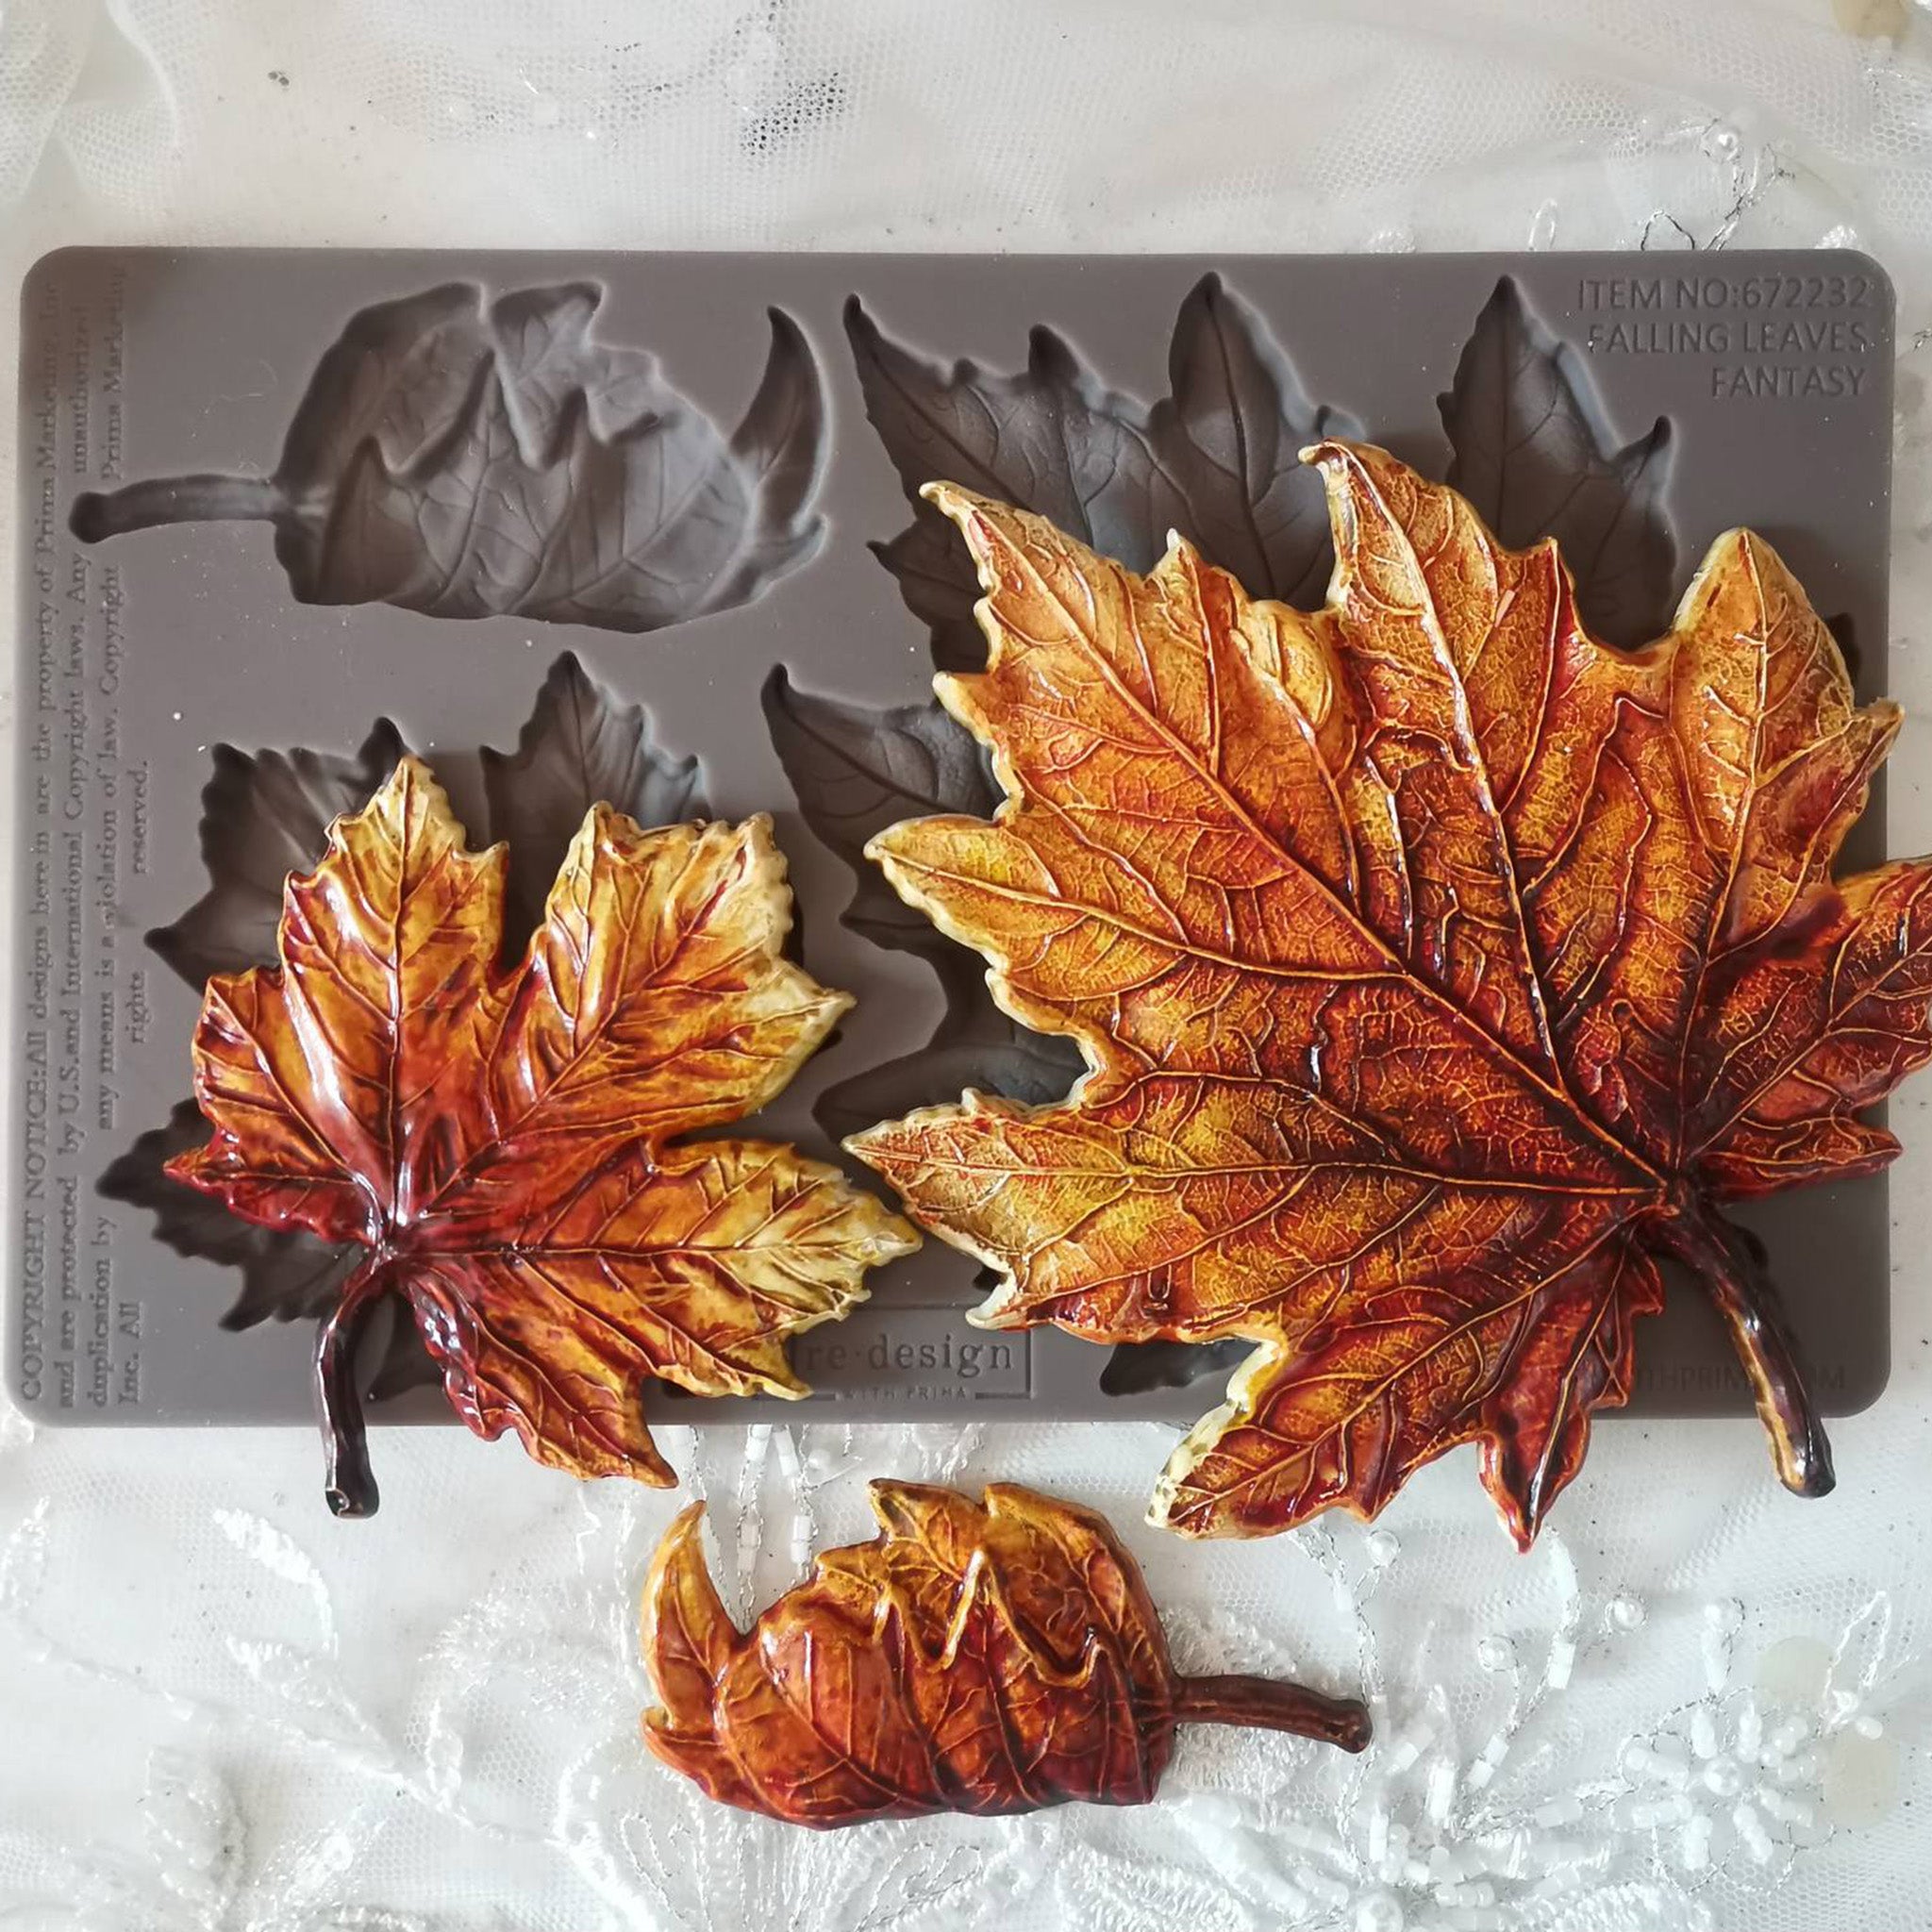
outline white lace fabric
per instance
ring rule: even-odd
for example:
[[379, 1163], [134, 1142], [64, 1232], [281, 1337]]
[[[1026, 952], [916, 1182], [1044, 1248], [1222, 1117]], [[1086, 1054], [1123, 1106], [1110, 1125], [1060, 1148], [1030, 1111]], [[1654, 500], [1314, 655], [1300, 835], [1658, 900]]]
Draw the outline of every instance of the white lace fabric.
[[[680, 1474], [710, 1501], [714, 1557], [734, 1611], [748, 1618], [825, 1545], [868, 1535], [866, 1477], [1029, 1481], [1108, 1510], [1141, 1559], [1183, 1668], [1274, 1670], [1374, 1698], [1380, 1741], [1360, 1760], [1276, 1735], [1190, 1728], [1156, 1805], [809, 1834], [715, 1807], [640, 1749], [635, 1602], [650, 1549], [682, 1495], [567, 1481], [452, 1429], [385, 1433], [382, 1514], [358, 1525], [328, 1520], [306, 1433], [41, 1433], [0, 1420], [0, 1924], [139, 1932], [483, 1931], [1000, 1926], [1002, 1931], [1918, 1932], [1932, 1925], [1931, 1686], [1930, 1079], [1896, 1105], [1894, 1373], [1875, 1408], [1834, 1426], [1840, 1487], [1812, 1505], [1780, 1491], [1754, 1424], [1608, 1422], [1533, 1555], [1514, 1556], [1460, 1452], [1421, 1474], [1374, 1529], [1339, 1517], [1258, 1545], [1185, 1545], [1139, 1524], [1172, 1432], [1147, 1425], [663, 1432]], [[1932, 848], [1932, 429], [1922, 366], [1932, 332], [1932, 17], [1900, 0], [1615, 0], [1255, 5], [1249, 0], [986, 0], [940, 9], [880, 0], [626, 0], [537, 10], [513, 0], [354, 0], [298, 9], [224, 0], [0, 0], [0, 247], [10, 280], [43, 248], [75, 241], [546, 246], [1186, 248], [1862, 245], [1884, 259], [1901, 291], [1892, 689], [1909, 713], [1889, 795], [1892, 851]], [[11, 600], [11, 491], [0, 504], [0, 597]]]

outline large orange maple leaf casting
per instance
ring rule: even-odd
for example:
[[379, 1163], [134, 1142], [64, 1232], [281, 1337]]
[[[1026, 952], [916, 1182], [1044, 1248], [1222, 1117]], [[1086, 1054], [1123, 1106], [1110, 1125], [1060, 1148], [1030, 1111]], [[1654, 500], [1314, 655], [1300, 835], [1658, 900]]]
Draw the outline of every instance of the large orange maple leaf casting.
[[871, 848], [901, 893], [990, 959], [995, 995], [1028, 1025], [1076, 1036], [1093, 1068], [1067, 1104], [1034, 1109], [975, 1095], [869, 1130], [848, 1144], [896, 1186], [917, 1219], [1004, 1274], [975, 1320], [994, 1327], [1050, 1322], [1097, 1341], [1247, 1337], [1259, 1345], [1159, 1479], [1153, 1519], [1190, 1534], [1264, 1534], [1336, 1503], [1372, 1515], [1417, 1466], [1461, 1441], [1481, 1443], [1483, 1480], [1524, 1547], [1584, 1456], [1591, 1410], [1626, 1399], [1634, 1318], [1660, 1306], [1656, 1255], [1675, 1256], [1704, 1281], [1737, 1341], [1787, 1485], [1814, 1495], [1832, 1486], [1828, 1451], [1751, 1244], [1715, 1204], [1885, 1164], [1897, 1142], [1857, 1114], [1932, 1054], [1932, 860], [1833, 881], [1829, 867], [1899, 724], [1891, 704], [1857, 708], [1836, 644], [1774, 552], [1747, 532], [1716, 542], [1664, 640], [1632, 655], [1584, 632], [1555, 546], [1504, 551], [1461, 499], [1376, 449], [1328, 442], [1308, 453], [1324, 473], [1339, 559], [1328, 606], [1312, 615], [1249, 597], [1179, 539], [1144, 580], [1032, 517], [941, 483], [927, 493], [961, 528], [980, 567], [989, 669], [938, 680], [942, 700], [991, 749], [1008, 799], [994, 822], [938, 817], [895, 825]]

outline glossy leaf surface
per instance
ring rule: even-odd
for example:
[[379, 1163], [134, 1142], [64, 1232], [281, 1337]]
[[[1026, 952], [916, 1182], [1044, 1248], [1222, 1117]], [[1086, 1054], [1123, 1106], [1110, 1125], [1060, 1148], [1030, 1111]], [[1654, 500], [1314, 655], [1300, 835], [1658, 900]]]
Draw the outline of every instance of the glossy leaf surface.
[[876, 1481], [870, 1491], [880, 1537], [820, 1556], [810, 1575], [740, 1634], [724, 1612], [701, 1554], [701, 1503], [685, 1509], [667, 1534], [652, 1565], [643, 1606], [642, 1644], [661, 1705], [645, 1713], [643, 1738], [654, 1753], [721, 1801], [797, 1824], [824, 1827], [948, 1810], [988, 1814], [1022, 1812], [1073, 1800], [1137, 1805], [1153, 1797], [1181, 1721], [1286, 1729], [1357, 1751], [1369, 1740], [1366, 1708], [1278, 1681], [1246, 1676], [1178, 1677], [1138, 1568], [1100, 1516], [1013, 1485], [989, 1485], [979, 1506], [952, 1490]]
[[[1035, 330], [1024, 369], [1007, 373], [965, 359], [941, 364], [891, 337], [855, 300], [846, 326], [870, 420], [915, 507], [914, 525], [877, 552], [896, 575], [908, 607], [929, 624], [939, 669], [977, 669], [985, 648], [972, 612], [978, 587], [970, 558], [918, 491], [936, 473], [1046, 520], [1136, 571], [1153, 567], [1175, 527], [1254, 594], [1308, 603], [1322, 595], [1333, 558], [1319, 477], [1296, 459], [1303, 444], [1351, 433], [1345, 413], [1309, 402], [1262, 313], [1211, 274], [1181, 304], [1169, 347], [1169, 395], [1149, 405], [1117, 391], [1052, 329]], [[1673, 450], [1667, 423], [1626, 445], [1613, 432], [1586, 359], [1531, 310], [1513, 279], [1503, 277], [1477, 316], [1439, 408], [1450, 453], [1448, 478], [1507, 544], [1558, 538], [1586, 619], [1616, 644], [1641, 643], [1664, 625], [1675, 550], [1660, 501]], [[852, 1074], [824, 1091], [816, 1113], [827, 1131], [841, 1135], [952, 1087], [972, 1086], [1032, 1103], [1061, 1098], [1081, 1068], [1072, 1041], [1025, 1033], [991, 1009], [982, 980], [930, 931], [924, 946], [903, 934], [906, 915], [858, 852], [890, 821], [924, 812], [990, 812], [991, 780], [970, 740], [938, 705], [886, 708], [846, 705], [795, 689], [779, 675], [766, 691], [771, 730], [809, 826], [861, 876], [846, 922], [878, 941], [924, 952], [944, 983], [946, 1012], [927, 1052]], [[1155, 1341], [1117, 1344], [1102, 1382], [1118, 1392], [1177, 1385], [1224, 1369], [1240, 1345]], [[967, 1069], [949, 1084], [935, 1063]]]
[[491, 837], [508, 843], [508, 900], [513, 934], [520, 939], [541, 921], [552, 881], [586, 812], [603, 802], [642, 825], [659, 825], [704, 814], [696, 758], [676, 756], [658, 743], [644, 708], [625, 702], [591, 675], [575, 654], [565, 653], [551, 666], [513, 754], [484, 747], [481, 757]]
[[[203, 799], [201, 841], [210, 889], [173, 924], [148, 934], [149, 944], [200, 992], [211, 974], [275, 964], [284, 889], [289, 873], [310, 871], [324, 856], [332, 821], [367, 804], [404, 752], [394, 726], [379, 722], [354, 758], [308, 748], [250, 754], [218, 744]], [[519, 947], [542, 916], [547, 891], [587, 809], [600, 800], [646, 825], [704, 814], [695, 758], [675, 755], [658, 741], [644, 708], [625, 702], [567, 652], [553, 663], [513, 753], [483, 748], [482, 777], [491, 839], [509, 843], [508, 941]], [[242, 1284], [222, 1325], [242, 1330], [265, 1319], [325, 1318], [362, 1256], [360, 1247], [242, 1221], [216, 1199], [170, 1176], [167, 1162], [206, 1141], [209, 1130], [192, 1098], [178, 1103], [165, 1125], [144, 1132], [108, 1166], [99, 1185], [103, 1195], [153, 1211], [155, 1236], [180, 1254], [236, 1269]], [[388, 1324], [389, 1358], [361, 1350], [358, 1391], [373, 1399], [439, 1377], [410, 1320]]]
[[994, 817], [912, 820], [872, 843], [898, 891], [991, 962], [995, 996], [1026, 1024], [1075, 1038], [1093, 1071], [1066, 1105], [1035, 1109], [970, 1094], [854, 1138], [921, 1221], [1000, 1271], [985, 1326], [1053, 1323], [1096, 1341], [1246, 1339], [1257, 1345], [1160, 1478], [1155, 1518], [1189, 1534], [1266, 1534], [1337, 1504], [1373, 1515], [1420, 1464], [1463, 1441], [1481, 1444], [1483, 1480], [1524, 1545], [1583, 1458], [1591, 1410], [1626, 1399], [1636, 1318], [1659, 1306], [1658, 1254], [1687, 1262], [1711, 1293], [1740, 1346], [1787, 1484], [1812, 1494], [1831, 1486], [1829, 1457], [1757, 1257], [1720, 1202], [1884, 1165], [1897, 1143], [1857, 1113], [1932, 1053], [1932, 868], [1921, 861], [1835, 883], [1830, 864], [1899, 723], [1893, 706], [1857, 708], [1835, 643], [1769, 545], [1738, 532], [1714, 544], [1664, 639], [1636, 654], [1610, 649], [1583, 629], [1556, 545], [1505, 550], [1461, 499], [1374, 448], [1328, 442], [1310, 453], [1325, 477], [1339, 564], [1328, 606], [1312, 615], [1254, 599], [1179, 540], [1144, 579], [1034, 518], [945, 484], [932, 489], [979, 562], [991, 657], [985, 674], [941, 678], [943, 702], [991, 748], [1008, 799]]
[[703, 1394], [805, 1393], [784, 1359], [787, 1335], [847, 1311], [869, 1267], [908, 1250], [911, 1232], [832, 1170], [769, 1142], [682, 1137], [736, 1121], [777, 1094], [848, 1003], [780, 957], [791, 902], [767, 820], [645, 830], [606, 805], [591, 809], [567, 854], [526, 956], [508, 972], [498, 964], [505, 913], [507, 849], [472, 854], [427, 769], [407, 758], [365, 809], [336, 822], [317, 869], [288, 880], [277, 966], [210, 980], [195, 1041], [196, 1097], [214, 1132], [168, 1169], [246, 1219], [367, 1251], [321, 1333], [317, 1383], [332, 1441], [331, 1505], [352, 1514], [374, 1507], [346, 1370], [350, 1324], [372, 1298], [392, 1289], [408, 1298], [458, 1415], [487, 1439], [512, 1428], [535, 1458], [575, 1473], [673, 1481], [646, 1429], [638, 1384], [654, 1374]]
[[308, 869], [317, 861], [332, 821], [366, 803], [407, 750], [397, 730], [387, 721], [379, 721], [353, 757], [305, 748], [247, 754], [225, 743], [213, 747], [213, 774], [204, 791], [199, 841], [210, 888], [175, 923], [147, 934], [147, 943], [197, 992], [212, 974], [238, 972], [274, 958], [285, 880], [291, 872]]
[[749, 602], [817, 551], [825, 526], [813, 506], [825, 458], [824, 404], [816, 360], [796, 322], [774, 308], [767, 363], [742, 420], [728, 435], [666, 380], [653, 354], [600, 339], [595, 326], [605, 291], [597, 283], [574, 282], [489, 295], [477, 285], [455, 282], [359, 310], [320, 359], [272, 475], [201, 475], [143, 480], [75, 499], [71, 526], [88, 543], [151, 525], [201, 521], [268, 521], [294, 598], [312, 605], [385, 602], [441, 618], [503, 616], [648, 632]]
[[1500, 542], [1518, 548], [1549, 535], [1560, 545], [1585, 620], [1609, 642], [1630, 646], [1646, 641], [1667, 625], [1676, 549], [1661, 501], [1674, 451], [1670, 424], [1659, 416], [1642, 437], [1620, 445], [1610, 429], [1582, 354], [1541, 324], [1511, 279], [1504, 277], [1483, 308], [1457, 362], [1452, 388], [1438, 402], [1452, 455], [1446, 480], [1474, 506]]

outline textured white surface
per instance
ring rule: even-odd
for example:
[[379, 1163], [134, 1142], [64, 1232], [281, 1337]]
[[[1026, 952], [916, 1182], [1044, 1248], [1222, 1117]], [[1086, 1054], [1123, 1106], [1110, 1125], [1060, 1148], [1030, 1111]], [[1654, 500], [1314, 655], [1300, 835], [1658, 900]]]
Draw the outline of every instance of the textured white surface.
[[[1167, 1432], [1128, 1426], [1012, 1433], [806, 1430], [666, 1440], [677, 1465], [711, 1495], [722, 1566], [745, 1611], [791, 1580], [811, 1546], [861, 1535], [867, 1474], [1032, 1478], [1109, 1510], [1128, 1529], [1188, 1666], [1273, 1665], [1376, 1694], [1383, 1742], [1358, 1763], [1276, 1738], [1191, 1732], [1155, 1807], [807, 1835], [712, 1808], [641, 1757], [632, 1612], [646, 1552], [678, 1499], [615, 1485], [583, 1490], [449, 1430], [385, 1437], [383, 1514], [359, 1526], [326, 1519], [307, 1435], [41, 1435], [0, 1422], [0, 1922], [108, 1928], [523, 1928], [1269, 1927], [1914, 1932], [1932, 1925], [1927, 1658], [1932, 1653], [1932, 1376], [1927, 1376], [1932, 1082], [1898, 1106], [1896, 1374], [1876, 1409], [1836, 1426], [1840, 1491], [1808, 1507], [1779, 1492], [1752, 1425], [1608, 1425], [1534, 1556], [1514, 1558], [1459, 1455], [1424, 1474], [1374, 1531], [1346, 1521], [1259, 1546], [1187, 1548], [1133, 1525]], [[1857, 242], [1885, 258], [1902, 292], [1894, 689], [1914, 717], [1892, 766], [1892, 848], [1932, 846], [1932, 426], [1919, 331], [1932, 331], [1932, 18], [1911, 8], [1901, 44], [1852, 39], [1828, 0], [1479, 0], [1263, 6], [1253, 0], [982, 0], [939, 8], [889, 0], [348, 0], [297, 9], [225, 0], [0, 0], [0, 280], [49, 245], [80, 240], [624, 246], [1417, 247]], [[0, 608], [10, 607], [11, 491], [0, 500]], [[0, 441], [11, 447], [11, 382], [0, 389]]]

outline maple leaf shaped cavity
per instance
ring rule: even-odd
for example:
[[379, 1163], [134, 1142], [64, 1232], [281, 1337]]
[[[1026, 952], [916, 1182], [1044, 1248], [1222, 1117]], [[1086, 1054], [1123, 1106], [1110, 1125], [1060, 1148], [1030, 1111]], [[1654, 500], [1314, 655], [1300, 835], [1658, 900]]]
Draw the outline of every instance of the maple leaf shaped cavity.
[[780, 957], [791, 903], [768, 819], [645, 830], [606, 805], [591, 808], [565, 858], [525, 957], [500, 968], [508, 849], [471, 854], [431, 773], [407, 757], [365, 809], [336, 821], [319, 866], [287, 880], [276, 966], [210, 979], [194, 1043], [196, 1097], [213, 1133], [168, 1170], [253, 1221], [366, 1250], [318, 1337], [317, 1391], [329, 1449], [328, 1500], [338, 1514], [375, 1507], [350, 1367], [355, 1322], [391, 1290], [407, 1297], [458, 1417], [488, 1440], [512, 1428], [535, 1459], [575, 1473], [674, 1482], [646, 1428], [638, 1383], [654, 1374], [699, 1393], [805, 1395], [783, 1355], [787, 1335], [848, 1312], [867, 1269], [910, 1251], [917, 1237], [834, 1170], [773, 1143], [683, 1137], [742, 1118], [779, 1092], [849, 1003]]
[[1144, 579], [1031, 517], [941, 483], [929, 495], [961, 528], [980, 569], [989, 669], [938, 680], [942, 701], [992, 749], [1006, 800], [991, 822], [955, 815], [900, 824], [871, 846], [898, 891], [989, 959], [995, 996], [1020, 1020], [1076, 1039], [1091, 1068], [1065, 1105], [1030, 1108], [975, 1095], [868, 1130], [847, 1143], [897, 1188], [916, 1219], [998, 1269], [1003, 1282], [974, 1318], [988, 1327], [1051, 1323], [1095, 1341], [1246, 1339], [1257, 1345], [1159, 1479], [1153, 1520], [1190, 1534], [1266, 1534], [1337, 1504], [1372, 1516], [1416, 1467], [1463, 1441], [1480, 1444], [1482, 1478], [1524, 1547], [1584, 1457], [1591, 1411], [1626, 1400], [1635, 1318], [1660, 1306], [1659, 1254], [1697, 1274], [1733, 1334], [1788, 1486], [1816, 1495], [1832, 1486], [1828, 1451], [1754, 1244], [1718, 1211], [1722, 1202], [1884, 1166], [1897, 1143], [1857, 1113], [1932, 1055], [1932, 860], [1834, 882], [1829, 868], [1899, 724], [1890, 703], [1857, 708], [1837, 646], [1769, 545], [1742, 531], [1716, 541], [1661, 641], [1625, 654], [1584, 631], [1555, 544], [1506, 551], [1461, 499], [1374, 448], [1327, 441], [1307, 453], [1324, 475], [1339, 561], [1327, 607], [1311, 614], [1251, 598], [1179, 538]]
[[1547, 328], [1529, 308], [1514, 279], [1504, 276], [1480, 313], [1459, 358], [1451, 389], [1437, 399], [1453, 457], [1445, 479], [1471, 503], [1502, 543], [1519, 548], [1550, 535], [1561, 548], [1587, 621], [1606, 641], [1622, 645], [1645, 642], [1668, 623], [1667, 595], [1674, 576], [1675, 543], [1660, 504], [1674, 452], [1670, 422], [1660, 415], [1640, 439], [1621, 445], [1609, 428], [1594, 384], [1576, 346]]

